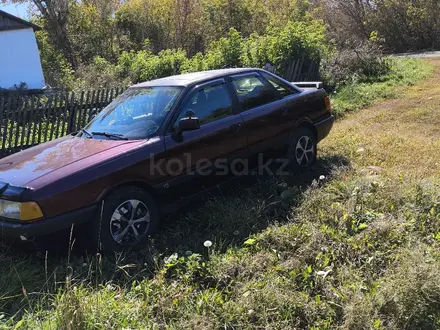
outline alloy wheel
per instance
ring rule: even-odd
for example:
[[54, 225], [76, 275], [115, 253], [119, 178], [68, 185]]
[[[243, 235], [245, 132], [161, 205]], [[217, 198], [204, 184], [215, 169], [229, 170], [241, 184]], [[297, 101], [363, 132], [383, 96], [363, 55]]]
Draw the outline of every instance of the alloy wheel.
[[307, 136], [302, 136], [298, 141], [295, 150], [295, 157], [297, 164], [301, 167], [306, 167], [313, 163], [315, 156], [315, 146], [311, 138]]
[[150, 226], [150, 213], [148, 207], [142, 202], [138, 200], [128, 200], [119, 205], [114, 212], [110, 221], [110, 232], [115, 242], [121, 245], [130, 245], [142, 241], [147, 234]]

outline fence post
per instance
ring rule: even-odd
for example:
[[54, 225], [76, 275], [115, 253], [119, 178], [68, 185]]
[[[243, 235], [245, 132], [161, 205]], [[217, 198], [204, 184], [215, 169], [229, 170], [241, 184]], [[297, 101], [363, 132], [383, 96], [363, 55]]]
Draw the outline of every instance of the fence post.
[[293, 58], [292, 59], [289, 65], [287, 72], [286, 79], [289, 81], [295, 81], [293, 77], [293, 72], [296, 66], [297, 61]]
[[5, 149], [7, 134], [9, 120], [8, 119], [9, 115], [8, 111], [9, 111], [8, 103], [9, 99], [7, 101], [6, 96], [1, 96], [0, 103], [1, 112], [2, 116], [1, 117], [2, 121], [0, 122], [4, 123], [2, 125], [1, 138], [2, 136], [1, 147], [3, 151]]
[[39, 131], [39, 128], [40, 130], [39, 124], [41, 121], [42, 120], [38, 118], [40, 106], [41, 95], [38, 95], [38, 96], [36, 100], [35, 110], [33, 107], [34, 117], [33, 127], [32, 134], [32, 138], [31, 145], [35, 145], [36, 144], [37, 134], [37, 126]]
[[67, 134], [74, 132], [75, 128], [75, 123], [77, 104], [75, 97], [75, 93], [73, 91], [70, 98], [69, 106], [68, 104], [69, 109], [68, 111], [69, 115], [67, 131]]
[[34, 113], [35, 113], [34, 109], [35, 101], [35, 96], [33, 95], [29, 96], [31, 97], [30, 107], [28, 109], [28, 118], [27, 116], [28, 121], [27, 123], [25, 122], [23, 123], [24, 127], [26, 124], [27, 126], [26, 144], [22, 146], [25, 146], [23, 147], [32, 146], [31, 138], [32, 126], [34, 118]]

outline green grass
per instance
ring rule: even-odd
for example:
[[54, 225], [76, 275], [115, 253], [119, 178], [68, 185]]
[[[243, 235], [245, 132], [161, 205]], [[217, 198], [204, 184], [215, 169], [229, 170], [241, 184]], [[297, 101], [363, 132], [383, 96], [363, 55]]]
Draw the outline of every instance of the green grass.
[[370, 83], [364, 83], [352, 84], [340, 87], [332, 96], [333, 111], [335, 115], [340, 117], [349, 112], [358, 110], [364, 108], [382, 100], [397, 98], [402, 90], [401, 86], [412, 86], [417, 82], [426, 78], [432, 75], [434, 68], [431, 63], [416, 59], [404, 58], [389, 58], [390, 70], [388, 74], [378, 78], [376, 82]]
[[[143, 251], [115, 256], [54, 256], [21, 251], [6, 244], [0, 247], [0, 328], [39, 329], [350, 329], [440, 329], [440, 165], [440, 122], [440, 79], [436, 77], [401, 90], [399, 99], [380, 103], [368, 109], [351, 114], [337, 123], [333, 132], [321, 146], [321, 157], [313, 170], [280, 178], [267, 176], [250, 185], [238, 186], [213, 196], [207, 204], [196, 207], [192, 211], [171, 216]], [[440, 70], [440, 62], [431, 61], [428, 67], [422, 62], [407, 61], [422, 66]], [[202, 243], [210, 239], [214, 245], [208, 250]]]

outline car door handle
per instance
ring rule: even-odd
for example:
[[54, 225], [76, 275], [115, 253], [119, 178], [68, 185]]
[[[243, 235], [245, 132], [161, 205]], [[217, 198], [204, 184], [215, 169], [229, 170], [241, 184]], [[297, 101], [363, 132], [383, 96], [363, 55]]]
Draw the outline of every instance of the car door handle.
[[243, 128], [243, 124], [241, 123], [238, 124], [230, 125], [229, 130], [236, 134], [240, 132], [241, 132], [242, 128]]

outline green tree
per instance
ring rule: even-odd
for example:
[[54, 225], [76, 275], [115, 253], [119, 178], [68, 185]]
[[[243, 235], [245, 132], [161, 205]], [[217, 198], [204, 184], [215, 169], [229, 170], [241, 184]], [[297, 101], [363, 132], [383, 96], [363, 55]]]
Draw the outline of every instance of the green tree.
[[36, 36], [38, 44], [39, 44], [40, 56], [46, 82], [49, 86], [67, 89], [72, 89], [75, 79], [74, 74], [75, 72], [71, 65], [62, 52], [57, 49], [52, 43], [46, 30], [36, 31]]
[[116, 31], [114, 21], [112, 17], [112, 11], [110, 8], [97, 6], [94, 1], [90, 0], [71, 3], [67, 29], [69, 37], [72, 42], [72, 47], [74, 55], [77, 59], [77, 63], [85, 64], [93, 62], [95, 57], [98, 56], [114, 61], [117, 57], [118, 46], [117, 48]]

